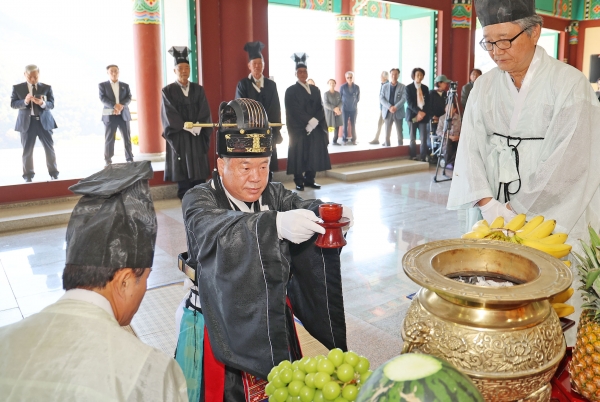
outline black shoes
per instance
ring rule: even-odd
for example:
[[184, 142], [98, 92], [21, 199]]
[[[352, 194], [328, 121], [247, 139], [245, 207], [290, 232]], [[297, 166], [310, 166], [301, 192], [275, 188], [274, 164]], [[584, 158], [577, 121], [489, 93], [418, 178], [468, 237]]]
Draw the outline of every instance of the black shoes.
[[59, 174], [58, 172], [50, 175], [52, 180], [58, 180], [58, 176]]
[[304, 191], [304, 186], [302, 185], [296, 185], [296, 190], [299, 191]]
[[320, 189], [321, 187], [321, 185], [320, 185], [315, 182], [316, 183], [309, 184], [305, 184], [306, 187], [308, 187], [316, 189]]
[[30, 177], [24, 177], [25, 182], [32, 182], [32, 178]]

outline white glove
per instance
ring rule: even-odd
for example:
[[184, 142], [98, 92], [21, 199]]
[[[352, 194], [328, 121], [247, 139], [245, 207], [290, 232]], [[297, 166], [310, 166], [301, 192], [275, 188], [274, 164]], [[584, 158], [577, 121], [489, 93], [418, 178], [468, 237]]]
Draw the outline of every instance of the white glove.
[[310, 119], [305, 129], [306, 129], [307, 133], [309, 133], [313, 131], [317, 126], [319, 122], [316, 118], [314, 118], [314, 117]]
[[343, 206], [342, 218], [346, 218], [350, 220], [350, 224], [342, 228], [344, 232], [348, 230], [353, 226], [353, 213], [351, 208], [346, 206]]
[[479, 207], [481, 211], [483, 218], [490, 223], [496, 218], [500, 216], [504, 218], [505, 222], [509, 221], [517, 215], [510, 207], [506, 204], [501, 203], [495, 199], [491, 199], [486, 205]]
[[287, 239], [294, 243], [301, 243], [311, 238], [316, 233], [325, 234], [325, 229], [316, 223], [320, 220], [312, 211], [303, 209], [297, 209], [278, 213], [277, 212], [276, 225], [279, 239]]

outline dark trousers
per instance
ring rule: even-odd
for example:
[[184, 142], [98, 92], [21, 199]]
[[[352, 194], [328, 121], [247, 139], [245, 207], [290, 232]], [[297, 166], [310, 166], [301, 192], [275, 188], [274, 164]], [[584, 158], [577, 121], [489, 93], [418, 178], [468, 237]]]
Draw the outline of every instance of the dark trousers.
[[338, 126], [334, 127], [333, 128], [333, 143], [337, 143], [338, 142], [340, 127]]
[[345, 144], [348, 140], [348, 123], [350, 123], [352, 127], [352, 138], [351, 142], [355, 143], [357, 139], [356, 136], [356, 128], [355, 123], [357, 110], [351, 111], [342, 110], [343, 122], [343, 141]]
[[446, 144], [445, 155], [445, 162], [447, 166], [449, 163], [454, 164], [455, 160], [458, 143], [458, 141], [451, 141], [449, 138]]
[[379, 116], [378, 125], [377, 131], [375, 136], [374, 141], [378, 141], [379, 140], [380, 132], [385, 120], [384, 119], [381, 112], [380, 112]]
[[392, 124], [395, 124], [399, 146], [403, 145], [403, 119], [396, 117], [395, 113], [388, 112], [385, 121], [386, 139], [385, 144], [389, 146], [390, 145], [391, 137]]
[[27, 132], [21, 132], [21, 141], [23, 148], [22, 162], [23, 164], [23, 178], [33, 178], [35, 174], [33, 160], [33, 150], [38, 136], [43, 146], [46, 156], [46, 162], [49, 175], [55, 177], [58, 173], [55, 152], [53, 146], [54, 144], [51, 130], [45, 130], [42, 125], [38, 117], [36, 118], [32, 117], [31, 120], [30, 125]]
[[304, 175], [300, 174], [294, 174], [294, 181], [296, 185], [301, 186], [307, 185], [311, 185], [315, 183], [315, 180], [316, 172], [312, 171], [306, 171], [305, 170]]
[[428, 148], [427, 144], [428, 132], [428, 125], [426, 121], [422, 121], [416, 123], [408, 122], [410, 133], [410, 138], [409, 153], [411, 158], [415, 158], [417, 156], [416, 151], [416, 136], [417, 128], [419, 132], [421, 144], [420, 145], [420, 159], [425, 161], [428, 155]]
[[205, 180], [191, 180], [187, 179], [185, 180], [179, 181], [177, 182], [178, 188], [177, 195], [180, 200], [183, 198], [186, 192], [197, 185], [204, 183], [205, 183]]
[[107, 163], [111, 163], [114, 153], [115, 135], [118, 128], [121, 133], [122, 138], [125, 148], [126, 161], [133, 161], [132, 148], [130, 134], [130, 122], [123, 120], [122, 116], [118, 115], [111, 115], [109, 118], [109, 122], [104, 122], [105, 126], [105, 147], [104, 158]]

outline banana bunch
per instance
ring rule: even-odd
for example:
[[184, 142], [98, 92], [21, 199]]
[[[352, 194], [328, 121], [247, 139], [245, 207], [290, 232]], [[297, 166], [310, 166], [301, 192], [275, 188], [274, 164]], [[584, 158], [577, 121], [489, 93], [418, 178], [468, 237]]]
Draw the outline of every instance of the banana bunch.
[[549, 299], [549, 301], [559, 317], [565, 317], [571, 314], [573, 314], [575, 310], [573, 306], [564, 303], [569, 300], [574, 293], [574, 288], [570, 288], [556, 295]]
[[[568, 255], [571, 251], [572, 246], [564, 244], [567, 239], [568, 235], [564, 233], [552, 233], [556, 226], [556, 220], [545, 220], [543, 216], [537, 216], [526, 222], [526, 214], [519, 214], [506, 224], [503, 217], [498, 217], [490, 224], [485, 220], [480, 220], [472, 227], [472, 231], [464, 234], [460, 238], [467, 239], [489, 239], [516, 243], [531, 247], [547, 253], [557, 258], [562, 258]], [[569, 261], [565, 261], [565, 264], [570, 265]]]

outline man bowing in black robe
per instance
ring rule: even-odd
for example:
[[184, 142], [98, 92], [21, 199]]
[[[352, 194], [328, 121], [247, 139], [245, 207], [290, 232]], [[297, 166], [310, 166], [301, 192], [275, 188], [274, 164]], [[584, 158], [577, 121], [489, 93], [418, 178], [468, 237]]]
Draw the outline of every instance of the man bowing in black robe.
[[[246, 43], [244, 49], [248, 54], [248, 67], [251, 73], [246, 77], [239, 81], [236, 90], [235, 99], [242, 98], [247, 98], [255, 100], [261, 103], [265, 109], [270, 123], [281, 123], [281, 111], [279, 98], [276, 83], [268, 78], [263, 76], [264, 64], [264, 59], [261, 52], [265, 45], [259, 41]], [[269, 182], [272, 178], [273, 172], [278, 171], [278, 164], [276, 144], [280, 144], [283, 139], [280, 133], [280, 127], [272, 127], [273, 138], [271, 159], [269, 169], [270, 169]]]
[[[218, 137], [218, 170], [211, 181], [191, 189], [183, 199], [183, 212], [187, 234], [188, 254], [187, 264], [195, 269], [194, 286], [178, 310], [177, 319], [179, 332], [176, 357], [186, 376], [190, 401], [243, 401], [264, 399], [264, 380], [272, 368], [283, 360], [298, 360], [301, 354], [292, 316], [298, 317], [308, 332], [327, 347], [346, 349], [346, 331], [341, 284], [339, 249], [318, 249], [315, 244], [316, 233], [324, 233], [323, 228], [317, 224], [319, 200], [304, 200], [278, 183], [268, 183], [272, 136], [264, 108], [258, 102], [248, 99], [237, 99], [220, 106], [220, 123], [237, 123], [236, 127], [220, 127]], [[351, 210], [345, 206], [343, 215], [352, 220]]]
[[297, 191], [303, 191], [305, 186], [317, 189], [321, 187], [315, 180], [316, 172], [332, 169], [327, 148], [328, 142], [328, 130], [320, 91], [317, 87], [306, 82], [308, 77], [306, 62], [307, 54], [301, 53], [292, 55], [292, 59], [296, 62], [296, 75], [298, 79], [297, 83], [286, 90], [285, 97], [286, 121], [289, 137], [289, 146], [287, 166], [287, 174], [293, 174]]
[[164, 176], [164, 180], [178, 182], [178, 196], [181, 200], [188, 189], [205, 182], [210, 175], [210, 170], [207, 156], [212, 128], [184, 128], [184, 122], [205, 123], [212, 122], [209, 106], [202, 86], [189, 81], [190, 69], [188, 58], [189, 51], [187, 47], [175, 46], [168, 50], [175, 60], [175, 66], [174, 70], [177, 80], [162, 89], [162, 110], [161, 117], [164, 130], [162, 134], [166, 141], [166, 158]]

